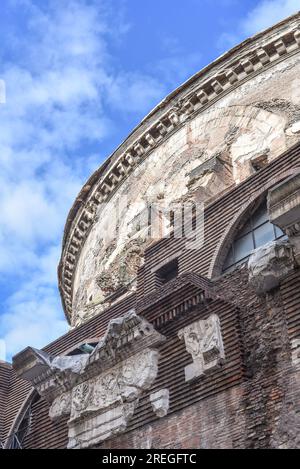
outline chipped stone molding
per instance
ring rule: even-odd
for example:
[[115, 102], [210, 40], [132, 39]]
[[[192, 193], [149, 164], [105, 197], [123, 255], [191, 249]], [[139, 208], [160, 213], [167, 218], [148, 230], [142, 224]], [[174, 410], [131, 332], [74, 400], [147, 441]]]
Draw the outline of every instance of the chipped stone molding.
[[277, 226], [278, 226], [286, 233], [293, 248], [296, 261], [300, 266], [300, 173], [286, 179], [269, 191], [268, 198], [268, 206], [270, 221]]
[[72, 293], [74, 274], [80, 252], [100, 205], [107, 201], [138, 164], [144, 159], [158, 146], [172, 134], [178, 130], [186, 121], [204, 110], [218, 100], [246, 81], [261, 73], [266, 69], [300, 51], [300, 29], [298, 25], [300, 18], [298, 14], [237, 47], [192, 78], [167, 98], [145, 118], [138, 128], [134, 131], [109, 160], [96, 174], [84, 187], [76, 201], [73, 209], [70, 214], [65, 234], [64, 246], [59, 269], [59, 285], [66, 316], [69, 321], [72, 316]]
[[121, 361], [137, 353], [146, 348], [155, 348], [165, 340], [164, 336], [155, 330], [152, 324], [136, 314], [134, 310], [130, 310], [127, 314], [122, 317], [111, 320], [103, 337], [98, 343], [91, 354], [81, 354], [77, 355], [53, 357], [45, 352], [29, 347], [13, 357], [13, 366], [16, 372], [17, 376], [33, 383], [33, 385], [39, 387], [38, 391], [45, 397], [49, 397], [49, 400], [53, 399], [53, 395], [45, 391], [49, 389], [55, 387], [55, 392], [59, 393], [67, 391], [73, 387], [75, 382], [78, 383], [84, 381], [87, 377], [92, 378], [105, 371]]
[[202, 377], [206, 374], [220, 367], [225, 359], [225, 355], [219, 317], [215, 314], [211, 314], [207, 319], [197, 321], [185, 327], [178, 332], [178, 336], [180, 340], [184, 340], [187, 352], [192, 355], [193, 363], [186, 366], [185, 369], [185, 379], [187, 382]]
[[104, 336], [90, 355], [86, 354], [55, 357], [35, 349], [29, 347], [13, 358], [13, 366], [18, 376], [29, 381], [40, 394], [47, 399], [50, 405], [49, 415], [51, 419], [56, 420], [68, 415], [69, 439], [68, 448], [82, 448], [91, 447], [118, 433], [125, 431], [128, 423], [138, 404], [140, 396], [151, 387], [157, 376], [159, 355], [157, 347], [165, 338], [155, 330], [151, 324], [136, 315], [134, 311], [130, 311], [125, 317], [116, 319], [111, 321]]
[[155, 348], [166, 339], [161, 334], [154, 329], [153, 325], [140, 316], [137, 315], [133, 309], [123, 317], [111, 320], [104, 336], [99, 342], [89, 359], [89, 367], [88, 372], [91, 377], [99, 372], [105, 370], [119, 361], [129, 356], [142, 350], [146, 347]]
[[223, 166], [224, 162], [224, 161], [221, 160], [220, 155], [215, 155], [194, 169], [190, 174], [191, 177], [196, 176], [203, 175], [207, 172], [211, 172], [216, 170]]
[[169, 408], [169, 390], [167, 389], [162, 389], [160, 390], [150, 394], [150, 402], [154, 413], [160, 418], [166, 416], [168, 412]]
[[267, 244], [253, 251], [248, 262], [249, 276], [249, 284], [254, 288], [258, 295], [263, 295], [275, 288], [277, 288], [280, 284], [295, 268], [295, 262], [292, 245], [286, 241], [276, 241]]
[[44, 397], [49, 402], [53, 401], [58, 395], [71, 389], [74, 384], [79, 378], [87, 364], [88, 359], [88, 355], [64, 356], [54, 357], [44, 352], [28, 346], [25, 350], [13, 357], [13, 366], [18, 377], [31, 382], [40, 395]]
[[82, 448], [91, 447], [119, 433], [124, 432], [138, 404], [139, 399], [143, 392], [151, 387], [157, 375], [158, 367], [158, 351], [149, 349], [145, 350], [134, 355], [91, 380], [86, 381], [73, 388], [71, 396], [71, 412], [68, 424], [69, 430], [69, 439], [68, 448]]

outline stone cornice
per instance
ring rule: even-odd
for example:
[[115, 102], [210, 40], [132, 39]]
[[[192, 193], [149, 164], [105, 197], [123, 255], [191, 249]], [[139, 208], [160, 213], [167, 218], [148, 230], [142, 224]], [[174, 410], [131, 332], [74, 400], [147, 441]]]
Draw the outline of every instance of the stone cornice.
[[28, 347], [13, 357], [13, 367], [18, 377], [31, 382], [38, 392], [50, 402], [61, 393], [68, 391], [77, 384], [81, 383], [102, 373], [113, 367], [120, 362], [148, 348], [156, 349], [166, 338], [154, 329], [153, 325], [131, 310], [124, 316], [110, 321], [104, 336], [98, 343], [91, 355], [85, 354], [55, 357], [32, 347]]
[[17, 376], [30, 382], [39, 394], [46, 399], [51, 406], [49, 410], [49, 416], [51, 420], [57, 420], [69, 415], [68, 426], [68, 448], [81, 448], [92, 447], [118, 433], [124, 432], [130, 419], [133, 415], [138, 404], [140, 396], [151, 387], [157, 377], [159, 356], [158, 348], [166, 337], [155, 330], [152, 324], [136, 314], [134, 310], [130, 310], [125, 316], [111, 320], [104, 335], [91, 354], [81, 354], [69, 356], [63, 355], [55, 357], [39, 350], [29, 347], [13, 358], [13, 365]]
[[237, 87], [274, 65], [300, 51], [300, 12], [262, 33], [244, 42], [227, 53], [198, 73], [171, 94], [154, 109], [129, 136], [126, 140], [90, 179], [86, 183], [76, 200], [69, 214], [65, 229], [62, 254], [58, 270], [60, 292], [66, 317], [70, 321], [72, 309], [72, 293], [75, 269], [83, 245], [94, 220], [98, 208], [101, 203], [107, 202], [112, 195], [141, 161], [145, 159], [152, 151], [179, 129], [190, 119], [203, 111]]
[[299, 211], [300, 189], [300, 172], [286, 179], [276, 186], [269, 192], [268, 199], [268, 206], [270, 217], [270, 221], [278, 226], [282, 226], [286, 229], [290, 225], [299, 222]]

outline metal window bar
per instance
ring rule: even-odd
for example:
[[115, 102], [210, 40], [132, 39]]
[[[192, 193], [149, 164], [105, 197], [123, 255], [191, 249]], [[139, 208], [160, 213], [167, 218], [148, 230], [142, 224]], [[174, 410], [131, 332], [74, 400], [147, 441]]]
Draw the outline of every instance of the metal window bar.
[[[245, 262], [249, 259], [251, 253], [249, 252], [244, 258], [236, 259], [235, 249], [237, 241], [243, 238], [249, 234], [252, 236], [252, 241], [254, 249], [258, 248], [257, 247], [257, 243], [255, 237], [255, 231], [259, 228], [266, 225], [271, 224], [268, 219], [260, 224], [254, 227], [254, 221], [255, 217], [258, 212], [262, 208], [263, 204], [261, 205], [255, 213], [250, 216], [248, 221], [250, 226], [248, 231], [246, 231], [241, 235], [238, 234], [237, 236], [231, 244], [228, 254], [228, 256], [231, 251], [234, 262], [224, 268], [223, 273]], [[283, 239], [287, 236], [284, 233], [278, 236], [275, 225], [272, 224], [274, 236], [273, 241]], [[225, 263], [226, 265], [226, 260]]]
[[31, 425], [32, 409], [32, 402], [28, 407], [17, 430], [9, 437], [9, 440], [8, 449], [23, 449], [23, 445], [25, 438], [27, 435], [29, 431]]

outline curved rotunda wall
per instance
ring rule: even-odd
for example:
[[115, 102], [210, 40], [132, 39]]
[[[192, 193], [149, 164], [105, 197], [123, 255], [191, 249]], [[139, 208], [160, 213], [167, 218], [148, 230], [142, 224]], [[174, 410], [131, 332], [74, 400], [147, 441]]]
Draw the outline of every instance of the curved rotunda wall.
[[[207, 202], [225, 190], [243, 181], [262, 165], [272, 160], [298, 141], [300, 136], [300, 53], [293, 53], [239, 85], [200, 112], [191, 115], [187, 113], [183, 124], [148, 154], [122, 182], [109, 200], [99, 205], [87, 237], [80, 252], [72, 282], [72, 325], [75, 326], [106, 308], [119, 291], [123, 293], [134, 290], [137, 271], [143, 260], [144, 249], [151, 242], [141, 222], [148, 218], [148, 203], [158, 202], [168, 207], [174, 203], [192, 200]], [[116, 206], [119, 211], [115, 234], [111, 233]]]

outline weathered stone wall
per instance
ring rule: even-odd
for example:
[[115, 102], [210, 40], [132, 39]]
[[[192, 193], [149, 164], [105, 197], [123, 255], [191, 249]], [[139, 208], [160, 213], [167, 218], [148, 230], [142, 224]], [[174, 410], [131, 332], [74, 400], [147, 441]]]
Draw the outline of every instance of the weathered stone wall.
[[[187, 120], [184, 126], [172, 135], [137, 166], [109, 201], [99, 207], [96, 219], [81, 252], [77, 266], [73, 290], [73, 326], [99, 312], [110, 304], [110, 297], [114, 292], [134, 289], [137, 270], [143, 261], [143, 251], [150, 241], [147, 229], [140, 229], [148, 219], [147, 205], [157, 202], [171, 208], [177, 202], [193, 200], [206, 202], [233, 185], [240, 183], [263, 165], [279, 156], [282, 152], [297, 142], [300, 136], [300, 56], [297, 54], [260, 73], [247, 82], [243, 84], [191, 120]], [[112, 237], [111, 232], [114, 221], [112, 217], [117, 207], [119, 207], [119, 216], [116, 222], [117, 232]]]

